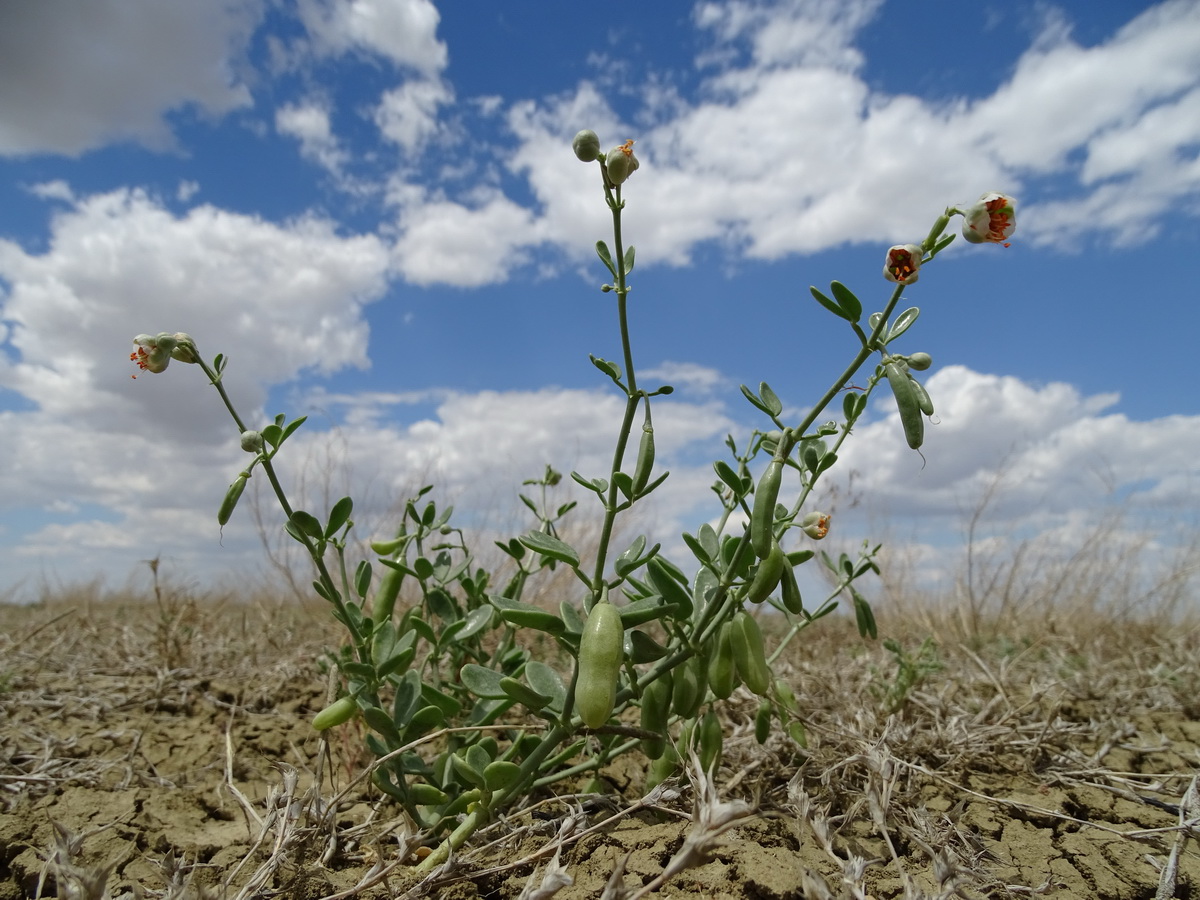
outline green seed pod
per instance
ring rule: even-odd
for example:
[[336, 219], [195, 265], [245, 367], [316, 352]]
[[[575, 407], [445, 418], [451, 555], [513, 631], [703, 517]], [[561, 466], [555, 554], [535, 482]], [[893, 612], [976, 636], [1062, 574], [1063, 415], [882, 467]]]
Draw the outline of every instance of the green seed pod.
[[764, 559], [770, 554], [774, 540], [773, 528], [776, 506], [781, 485], [783, 470], [783, 461], [775, 458], [768, 463], [755, 492], [750, 523], [751, 546], [759, 559]]
[[923, 442], [924, 420], [917, 395], [913, 388], [913, 381], [898, 363], [889, 361], [883, 366], [896, 401], [906, 440], [911, 449], [918, 449]]
[[708, 671], [708, 687], [715, 697], [723, 700], [731, 696], [736, 686], [737, 675], [732, 638], [733, 626], [731, 622], [724, 622], [720, 628], [709, 660]]
[[788, 562], [784, 567], [780, 581], [781, 599], [786, 610], [794, 615], [800, 615], [804, 613], [803, 601], [792, 564]]
[[765, 699], [761, 701], [755, 717], [755, 737], [757, 742], [761, 745], [766, 743], [770, 733], [773, 711], [773, 704], [768, 700]]
[[619, 673], [623, 658], [623, 636], [624, 630], [619, 611], [608, 601], [599, 603], [591, 610], [581, 635], [578, 662], [578, 676], [575, 691], [575, 707], [585, 725], [594, 730], [607, 722], [614, 708]]
[[746, 602], [756, 604], [766, 599], [779, 583], [784, 571], [788, 566], [787, 559], [777, 541], [773, 541], [769, 554], [760, 562], [747, 591], [745, 598]]
[[644, 424], [639, 446], [639, 450], [632, 478], [631, 496], [636, 497], [641, 494], [649, 480], [650, 475], [653, 468], [655, 457], [654, 428], [649, 424]]
[[676, 670], [673, 681], [672, 702], [672, 709], [677, 716], [686, 719], [694, 717], [703, 701], [707, 686], [706, 668], [702, 657], [698, 654], [682, 662]]
[[656, 759], [662, 756], [667, 747], [667, 734], [672, 696], [672, 673], [668, 672], [646, 686], [641, 699], [640, 726], [644, 730], [660, 736], [653, 739], [642, 739], [642, 751], [651, 759]]
[[244, 490], [249, 476], [243, 471], [229, 487], [218, 513], [218, 523], [222, 526], [228, 522]]
[[598, 158], [600, 151], [600, 141], [595, 132], [589, 129], [578, 131], [573, 140], [573, 151], [579, 160], [585, 162], [592, 162]]
[[312, 722], [313, 729], [322, 732], [345, 723], [354, 716], [358, 708], [357, 703], [349, 696], [343, 696], [317, 713]]
[[723, 746], [723, 732], [719, 718], [714, 710], [710, 709], [705, 715], [699, 724], [698, 730], [699, 740], [699, 753], [702, 769], [707, 772], [714, 772], [720, 764]]
[[922, 413], [927, 416], [932, 416], [934, 413], [934, 407], [930, 397], [925, 388], [914, 378], [910, 377], [911, 385], [917, 399], [918, 406]]
[[395, 605], [405, 574], [398, 569], [385, 565], [385, 570], [376, 589], [372, 603], [372, 614], [375, 622], [379, 623], [391, 621]]
[[771, 686], [771, 671], [766, 659], [761, 631], [756, 619], [744, 611], [740, 611], [732, 619], [730, 632], [733, 656], [738, 673], [751, 691], [760, 696], [766, 697]]
[[675, 774], [678, 769], [680, 760], [677, 752], [674, 747], [668, 744], [664, 753], [657, 758], [652, 760], [648, 768], [644, 791], [647, 793], [667, 779]]
[[932, 364], [932, 358], [928, 353], [918, 352], [908, 356], [908, 364], [911, 369], [918, 371], [924, 371], [930, 368]]

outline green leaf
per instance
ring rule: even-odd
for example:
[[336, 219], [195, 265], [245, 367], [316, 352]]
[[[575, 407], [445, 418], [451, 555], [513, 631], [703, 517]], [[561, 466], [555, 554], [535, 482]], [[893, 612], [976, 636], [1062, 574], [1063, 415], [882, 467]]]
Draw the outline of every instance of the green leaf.
[[353, 500], [349, 497], [343, 497], [333, 506], [324, 534], [325, 539], [331, 539], [345, 524], [349, 520], [353, 507]]
[[455, 717], [461, 713], [463, 704], [456, 698], [439, 690], [431, 684], [424, 682], [421, 686], [421, 696], [425, 703], [440, 708], [447, 718]]
[[640, 630], [633, 630], [626, 633], [626, 655], [636, 664], [643, 664], [656, 661], [666, 656], [668, 649]]
[[885, 343], [890, 342], [900, 336], [914, 324], [920, 313], [919, 307], [910, 307], [899, 314], [892, 324]]
[[663, 597], [664, 602], [677, 608], [679, 617], [685, 619], [691, 617], [693, 605], [692, 598], [685, 582], [674, 576], [671, 571], [674, 567], [659, 557], [655, 557], [647, 564], [647, 573], [650, 583], [659, 593]]
[[443, 725], [447, 719], [442, 709], [434, 705], [429, 705], [420, 708], [411, 717], [406, 724], [403, 742], [407, 743]]
[[552, 710], [561, 711], [565, 703], [566, 697], [566, 688], [561, 678], [555, 669], [545, 663], [535, 660], [531, 660], [525, 665], [524, 676], [531, 688], [541, 695], [550, 696], [549, 706]]
[[877, 635], [877, 628], [875, 619], [870, 606], [857, 592], [852, 590], [851, 594], [853, 599], [857, 624], [860, 635], [865, 638], [875, 639]]
[[486, 699], [508, 699], [508, 694], [501, 684], [503, 677], [500, 673], [476, 664], [468, 663], [463, 666], [460, 671], [460, 678], [464, 686], [474, 695]]
[[297, 510], [292, 513], [288, 523], [289, 529], [293, 527], [317, 541], [323, 540], [323, 531], [319, 522], [314, 516], [303, 510]]
[[458, 635], [458, 640], [466, 640], [490, 628], [496, 614], [494, 607], [490, 606], [479, 606], [467, 615], [465, 627]]
[[627, 275], [634, 269], [635, 249], [633, 245], [630, 245], [627, 249], [624, 256], [624, 267], [626, 275]]
[[567, 633], [571, 633], [577, 635], [581, 634], [584, 627], [584, 621], [575, 606], [569, 601], [563, 600], [560, 605], [560, 616]]
[[639, 535], [617, 558], [614, 562], [614, 570], [617, 575], [623, 578], [636, 569], [641, 561], [641, 557], [645, 549], [646, 543], [646, 535]]
[[703, 523], [698, 530], [698, 538], [703, 548], [709, 559], [714, 561], [720, 558], [720, 546], [718, 538], [715, 531], [709, 523]]
[[356, 594], [360, 599], [366, 597], [369, 591], [372, 574], [371, 564], [366, 560], [361, 560], [356, 568], [355, 579], [355, 590]]
[[280, 438], [279, 443], [282, 444], [289, 437], [305, 422], [307, 418], [306, 416], [302, 416], [287, 425], [284, 429]]
[[743, 384], [741, 390], [746, 399], [759, 410], [769, 415], [773, 415], [764, 401], [748, 387]]
[[681, 537], [698, 561], [707, 566], [712, 564], [712, 559], [707, 553], [699, 541], [690, 533], [684, 532]]
[[418, 708], [421, 689], [421, 680], [418, 672], [410, 669], [397, 683], [393, 706], [394, 712], [394, 721], [402, 723], [407, 722]]
[[623, 627], [629, 629], [677, 612], [677, 607], [662, 602], [662, 597], [652, 596], [628, 604], [618, 609]]
[[735, 498], [740, 498], [744, 492], [744, 487], [741, 479], [728, 464], [719, 460], [714, 462], [714, 469], [720, 480], [732, 490]]
[[555, 537], [539, 531], [534, 531], [520, 537], [521, 543], [538, 554], [565, 563], [573, 568], [578, 568], [579, 560], [577, 553], [571, 546]]
[[619, 381], [621, 374], [621, 369], [619, 365], [609, 360], [597, 357], [589, 354], [589, 358], [595, 367], [615, 381]]
[[521, 775], [521, 767], [515, 763], [504, 760], [497, 760], [490, 763], [483, 771], [485, 786], [492, 791], [500, 791], [514, 784]]
[[567, 629], [562, 619], [538, 606], [501, 597], [492, 596], [488, 598], [499, 611], [503, 620], [513, 626], [530, 628], [558, 636], [565, 633]]
[[834, 314], [841, 318], [849, 320], [847, 315], [840, 306], [820, 291], [814, 286], [810, 286], [810, 291], [813, 296], [821, 305]]
[[503, 677], [500, 685], [509, 697], [532, 710], [539, 710], [547, 706], [551, 701], [551, 696], [541, 693], [512, 677]]
[[862, 305], [856, 295], [840, 282], [834, 280], [831, 284], [831, 290], [836, 301], [844, 312], [844, 318], [853, 323], [857, 323], [861, 319]]
[[604, 241], [601, 240], [596, 242], [596, 251], [599, 257], [612, 275], [614, 279], [618, 278], [617, 271], [612, 258], [611, 253], [607, 245]]
[[362, 710], [363, 717], [369, 727], [386, 738], [393, 747], [399, 747], [403, 742], [400, 732], [393, 721], [384, 710], [374, 706], [369, 706]]
[[768, 413], [773, 417], [778, 416], [782, 411], [783, 407], [782, 403], [778, 397], [765, 381], [760, 382], [759, 395]]

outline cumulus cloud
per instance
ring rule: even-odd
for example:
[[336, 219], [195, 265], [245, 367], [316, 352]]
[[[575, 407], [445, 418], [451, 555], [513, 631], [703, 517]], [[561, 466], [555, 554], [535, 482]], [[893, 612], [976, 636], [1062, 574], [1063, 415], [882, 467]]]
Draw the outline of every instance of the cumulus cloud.
[[134, 140], [158, 147], [170, 146], [173, 137], [162, 115], [189, 103], [216, 116], [251, 104], [249, 90], [236, 73], [237, 63], [262, 14], [261, 3], [226, 0], [198, 3], [187, 0], [97, 0], [83, 4], [62, 0], [5, 4], [0, 34], [0, 156], [51, 153], [75, 155], [116, 140]]
[[299, 140], [302, 155], [336, 175], [340, 173], [348, 155], [341, 147], [331, 128], [329, 105], [315, 100], [309, 100], [301, 103], [285, 104], [276, 111], [275, 123], [277, 131]]
[[337, 55], [350, 52], [365, 52], [384, 57], [397, 66], [411, 68], [426, 75], [434, 75], [447, 65], [447, 47], [435, 38], [440, 16], [435, 6], [427, 0], [299, 0], [297, 6], [302, 21], [314, 40], [319, 53]]
[[[638, 126], [621, 120], [592, 80], [563, 96], [513, 103], [506, 120], [518, 143], [494, 154], [527, 183], [535, 203], [521, 211], [507, 196], [490, 196], [486, 202], [434, 192], [399, 194], [401, 234], [453, 222], [454, 241], [490, 245], [489, 261], [543, 243], [578, 261], [590, 245], [604, 211], [591, 212], [582, 201], [599, 176], [564, 150], [579, 126], [594, 127], [608, 145], [634, 136], [644, 169], [631, 179], [625, 194], [637, 214], [643, 264], [685, 265], [705, 243], [719, 241], [729, 255], [772, 260], [858, 241], [890, 243], [905, 233], [922, 234], [931, 216], [947, 204], [967, 202], [989, 188], [1014, 192], [1022, 202], [1022, 240], [1066, 246], [1091, 237], [1112, 241], [1147, 240], [1170, 210], [1190, 215], [1200, 183], [1194, 148], [1200, 140], [1200, 117], [1191, 114], [1200, 83], [1200, 1], [1172, 0], [1145, 11], [1103, 43], [1086, 47], [1074, 42], [1062, 21], [1049, 20], [1006, 80], [989, 96], [932, 101], [874, 90], [864, 79], [855, 40], [879, 3], [713, 1], [697, 6], [694, 23], [712, 36], [712, 45], [697, 59], [702, 75], [695, 93], [659, 103], [660, 87], [648, 76]], [[511, 265], [466, 272], [454, 253], [421, 262], [420, 283], [475, 284], [504, 281], [512, 275]], [[500, 209], [508, 222], [527, 217], [525, 229], [499, 234], [494, 230]], [[397, 249], [404, 273], [414, 255], [402, 237]], [[1065, 176], [1054, 189], [1045, 176]]]
[[[0, 316], [8, 325], [7, 341], [0, 347], [0, 387], [20, 398], [23, 411], [0, 412], [0, 453], [9, 461], [0, 477], [0, 491], [9, 507], [42, 510], [56, 498], [104, 510], [104, 522], [68, 526], [93, 540], [126, 540], [144, 547], [156, 544], [165, 517], [190, 518], [211, 499], [200, 487], [228, 480], [236, 434], [199, 371], [177, 362], [166, 373], [131, 379], [130, 342], [135, 333], [180, 330], [192, 333], [206, 359], [222, 351], [231, 359], [230, 391], [243, 413], [259, 423], [267, 388], [306, 371], [330, 373], [346, 366], [365, 366], [366, 325], [362, 307], [382, 295], [388, 253], [377, 237], [341, 237], [330, 222], [310, 217], [282, 225], [201, 205], [178, 217], [145, 192], [125, 190], [81, 198], [54, 219], [50, 246], [40, 254], [0, 240], [0, 277], [6, 284]], [[64, 525], [32, 537], [30, 547], [53, 546]], [[181, 527], [179, 540], [199, 525]]]

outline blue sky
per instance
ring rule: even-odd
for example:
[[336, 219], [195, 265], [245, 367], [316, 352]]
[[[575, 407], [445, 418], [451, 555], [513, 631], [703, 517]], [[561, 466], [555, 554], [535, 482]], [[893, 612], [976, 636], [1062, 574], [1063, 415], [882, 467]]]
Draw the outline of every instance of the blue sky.
[[1164, 552], [1180, 534], [1152, 523], [1191, 520], [1196, 508], [1200, 414], [1187, 347], [1200, 322], [1192, 279], [1200, 182], [1200, 4], [1196, 0], [907, 4], [869, 0], [613, 5], [605, 16], [573, 3], [443, 4], [406, 0], [192, 1], [188, 0], [44, 0], [0, 10], [0, 460], [0, 596], [34, 597], [42, 587], [101, 577], [118, 585], [160, 554], [181, 578], [202, 583], [261, 568], [261, 546], [247, 510], [219, 534], [213, 513], [243, 461], [236, 433], [198, 371], [182, 365], [132, 380], [128, 342], [137, 332], [189, 331], [205, 356], [230, 355], [229, 385], [248, 420], [310, 414], [284, 471], [310, 499], [354, 490], [364, 531], [385, 530], [387, 506], [429, 479], [481, 529], [522, 527], [513, 503], [518, 484], [545, 466], [604, 474], [620, 406], [586, 356], [618, 356], [615, 316], [592, 245], [609, 233], [596, 170], [571, 156], [571, 135], [590, 126], [606, 147], [633, 138], [642, 166], [627, 184], [626, 237], [639, 248], [631, 298], [638, 366], [678, 391], [655, 407], [662, 461], [673, 473], [646, 522], [668, 546], [715, 513], [704, 492], [725, 436], [760, 425], [737, 388], [766, 379], [796, 412], [817, 397], [853, 349], [852, 336], [810, 299], [806, 286], [844, 280], [874, 309], [889, 295], [879, 270], [888, 245], [920, 240], [940, 210], [997, 189], [1018, 197], [1018, 230], [1010, 248], [952, 246], [905, 295], [923, 314], [900, 349], [933, 354], [927, 385], [939, 410], [920, 459], [905, 448], [893, 410], [879, 402], [847, 451], [838, 536], [851, 546], [881, 530], [932, 572], [952, 568], [942, 547], [960, 546], [964, 515], [999, 477], [1004, 487], [988, 518], [996, 542], [1032, 534], [1065, 549], [1119, 499]]

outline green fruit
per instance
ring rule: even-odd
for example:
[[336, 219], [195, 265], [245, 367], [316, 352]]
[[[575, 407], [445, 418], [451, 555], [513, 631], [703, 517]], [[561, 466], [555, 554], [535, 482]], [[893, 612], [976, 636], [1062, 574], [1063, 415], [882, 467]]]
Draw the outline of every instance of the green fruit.
[[594, 730], [607, 722], [614, 708], [619, 673], [623, 658], [623, 627], [619, 611], [610, 602], [601, 602], [592, 608], [581, 635], [578, 662], [578, 674], [575, 692], [575, 706], [584, 724]]
[[313, 728], [318, 731], [324, 731], [345, 723], [354, 716], [358, 708], [356, 702], [349, 696], [343, 696], [317, 713], [312, 722]]
[[759, 558], [763, 559], [768, 556], [775, 541], [773, 531], [775, 511], [782, 480], [783, 468], [783, 461], [774, 457], [768, 464], [755, 492], [750, 523], [750, 531], [752, 547]]
[[650, 759], [656, 759], [662, 756], [667, 747], [667, 735], [672, 696], [672, 682], [671, 673], [667, 672], [646, 687], [641, 698], [640, 725], [643, 730], [654, 733], [658, 737], [642, 740], [642, 749]]
[[746, 593], [745, 601], [752, 604], [760, 603], [767, 598], [779, 583], [784, 571], [788, 566], [786, 556], [781, 549], [777, 541], [772, 538], [772, 545], [769, 553], [760, 563]]
[[694, 717], [704, 699], [704, 695], [707, 688], [706, 668], [703, 659], [698, 654], [682, 662], [676, 670], [673, 681], [672, 700], [672, 709], [677, 716], [686, 719]]
[[771, 686], [771, 672], [767, 662], [760, 628], [756, 620], [744, 611], [739, 611], [731, 622], [731, 639], [733, 655], [738, 673], [751, 691], [760, 696], [766, 697]]
[[733, 626], [731, 622], [724, 622], [721, 627], [715, 640], [715, 645], [710, 656], [708, 670], [708, 685], [713, 695], [719, 699], [727, 699], [735, 690], [737, 672], [735, 667], [734, 652], [732, 641]]
[[595, 161], [598, 157], [600, 152], [600, 144], [599, 139], [595, 132], [589, 129], [578, 131], [574, 138], [572, 146], [575, 154], [580, 161], [587, 162]]

